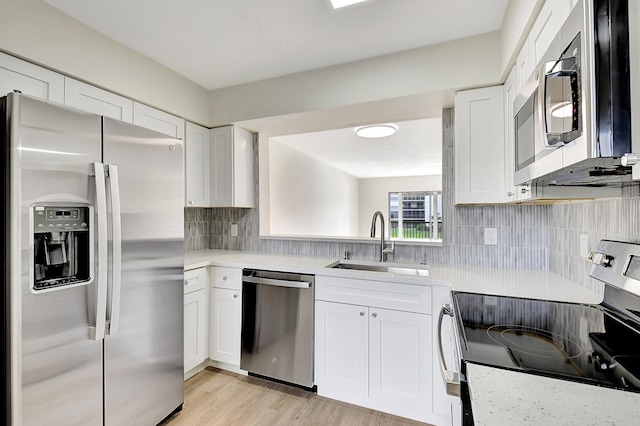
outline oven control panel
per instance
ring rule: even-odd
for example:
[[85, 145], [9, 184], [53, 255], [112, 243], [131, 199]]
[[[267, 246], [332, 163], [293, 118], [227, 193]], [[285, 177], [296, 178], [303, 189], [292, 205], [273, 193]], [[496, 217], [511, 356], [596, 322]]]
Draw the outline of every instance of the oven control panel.
[[640, 296], [640, 244], [622, 242], [607, 240], [601, 240], [596, 251], [590, 253], [587, 259], [592, 263], [590, 276], [612, 286], [618, 287]]

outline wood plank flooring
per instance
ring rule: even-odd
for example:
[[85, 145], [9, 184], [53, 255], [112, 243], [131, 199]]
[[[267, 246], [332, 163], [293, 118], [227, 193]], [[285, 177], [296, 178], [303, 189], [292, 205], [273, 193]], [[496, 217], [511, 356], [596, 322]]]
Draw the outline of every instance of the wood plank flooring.
[[185, 384], [185, 402], [183, 410], [163, 424], [167, 426], [222, 425], [254, 426], [291, 425], [332, 425], [357, 426], [361, 425], [390, 426], [424, 426], [426, 424], [321, 397], [314, 393], [293, 387], [253, 377], [239, 375], [212, 367], [208, 367], [190, 379]]

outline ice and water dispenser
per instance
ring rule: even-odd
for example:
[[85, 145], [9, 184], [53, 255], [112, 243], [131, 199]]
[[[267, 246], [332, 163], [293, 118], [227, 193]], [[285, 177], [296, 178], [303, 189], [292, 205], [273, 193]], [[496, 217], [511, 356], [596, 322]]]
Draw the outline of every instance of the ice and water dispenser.
[[91, 283], [93, 276], [93, 251], [91, 225], [91, 206], [63, 206], [37, 205], [32, 207], [33, 264], [33, 277], [31, 285], [32, 291], [37, 292]]

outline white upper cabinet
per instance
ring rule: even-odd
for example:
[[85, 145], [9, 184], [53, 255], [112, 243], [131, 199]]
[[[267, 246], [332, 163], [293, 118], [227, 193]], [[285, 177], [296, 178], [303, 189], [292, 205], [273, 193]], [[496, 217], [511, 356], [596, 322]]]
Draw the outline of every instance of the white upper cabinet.
[[455, 204], [465, 204], [504, 203], [509, 201], [506, 185], [505, 152], [504, 97], [503, 86], [495, 86], [486, 88], [457, 92], [455, 101]]
[[185, 121], [181, 118], [167, 113], [137, 102], [134, 102], [133, 107], [133, 124], [153, 130], [180, 139], [184, 139], [185, 129]]
[[516, 112], [514, 109], [514, 101], [518, 93], [517, 82], [518, 69], [517, 65], [512, 69], [503, 86], [504, 102], [504, 108], [505, 150], [505, 181], [506, 199], [510, 202], [523, 201], [532, 198], [532, 192], [529, 186], [514, 184], [515, 162], [515, 131], [514, 116]]
[[24, 94], [51, 101], [60, 103], [64, 103], [64, 78], [62, 75], [6, 54], [0, 52], [0, 96], [4, 96], [8, 93], [18, 90]]
[[533, 71], [534, 64], [531, 61], [529, 54], [529, 47], [528, 43], [525, 43], [522, 48], [516, 59], [516, 63], [514, 68], [515, 76], [515, 85], [516, 93], [520, 93], [526, 84], [529, 77]]
[[255, 189], [253, 167], [254, 163], [253, 142], [253, 134], [246, 130], [233, 126], [224, 126], [211, 129], [211, 144], [210, 151], [212, 172], [211, 177], [211, 191], [210, 206], [215, 207], [241, 207], [250, 208], [254, 207], [254, 195]]
[[186, 174], [185, 185], [186, 202], [185, 206], [190, 207], [209, 207], [210, 201], [210, 132], [207, 128], [188, 122], [186, 123], [185, 146], [185, 170]]
[[527, 90], [522, 90], [528, 81], [534, 86], [536, 82], [532, 75], [547, 49], [556, 35], [573, 8], [577, 4], [578, 0], [547, 0], [543, 6], [538, 16], [533, 25], [529, 34], [516, 59], [516, 81], [517, 93], [524, 93], [527, 97], [531, 91], [531, 87]]
[[528, 47], [528, 51], [533, 68], [539, 63], [542, 57], [561, 27], [565, 20], [569, 16], [572, 6], [572, 0], [546, 0], [531, 30], [527, 41]]
[[113, 93], [65, 76], [65, 104], [84, 111], [108, 117], [133, 124], [133, 101]]

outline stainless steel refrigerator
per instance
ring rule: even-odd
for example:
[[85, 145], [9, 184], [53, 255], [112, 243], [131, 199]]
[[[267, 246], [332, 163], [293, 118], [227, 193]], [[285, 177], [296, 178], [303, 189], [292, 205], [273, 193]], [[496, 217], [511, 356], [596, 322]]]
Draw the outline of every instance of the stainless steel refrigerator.
[[4, 184], [2, 189], [5, 206], [3, 233], [4, 312], [1, 329], [5, 345], [4, 370], [6, 395], [4, 425], [155, 425], [183, 406], [183, 142], [140, 127], [13, 93], [1, 98]]

